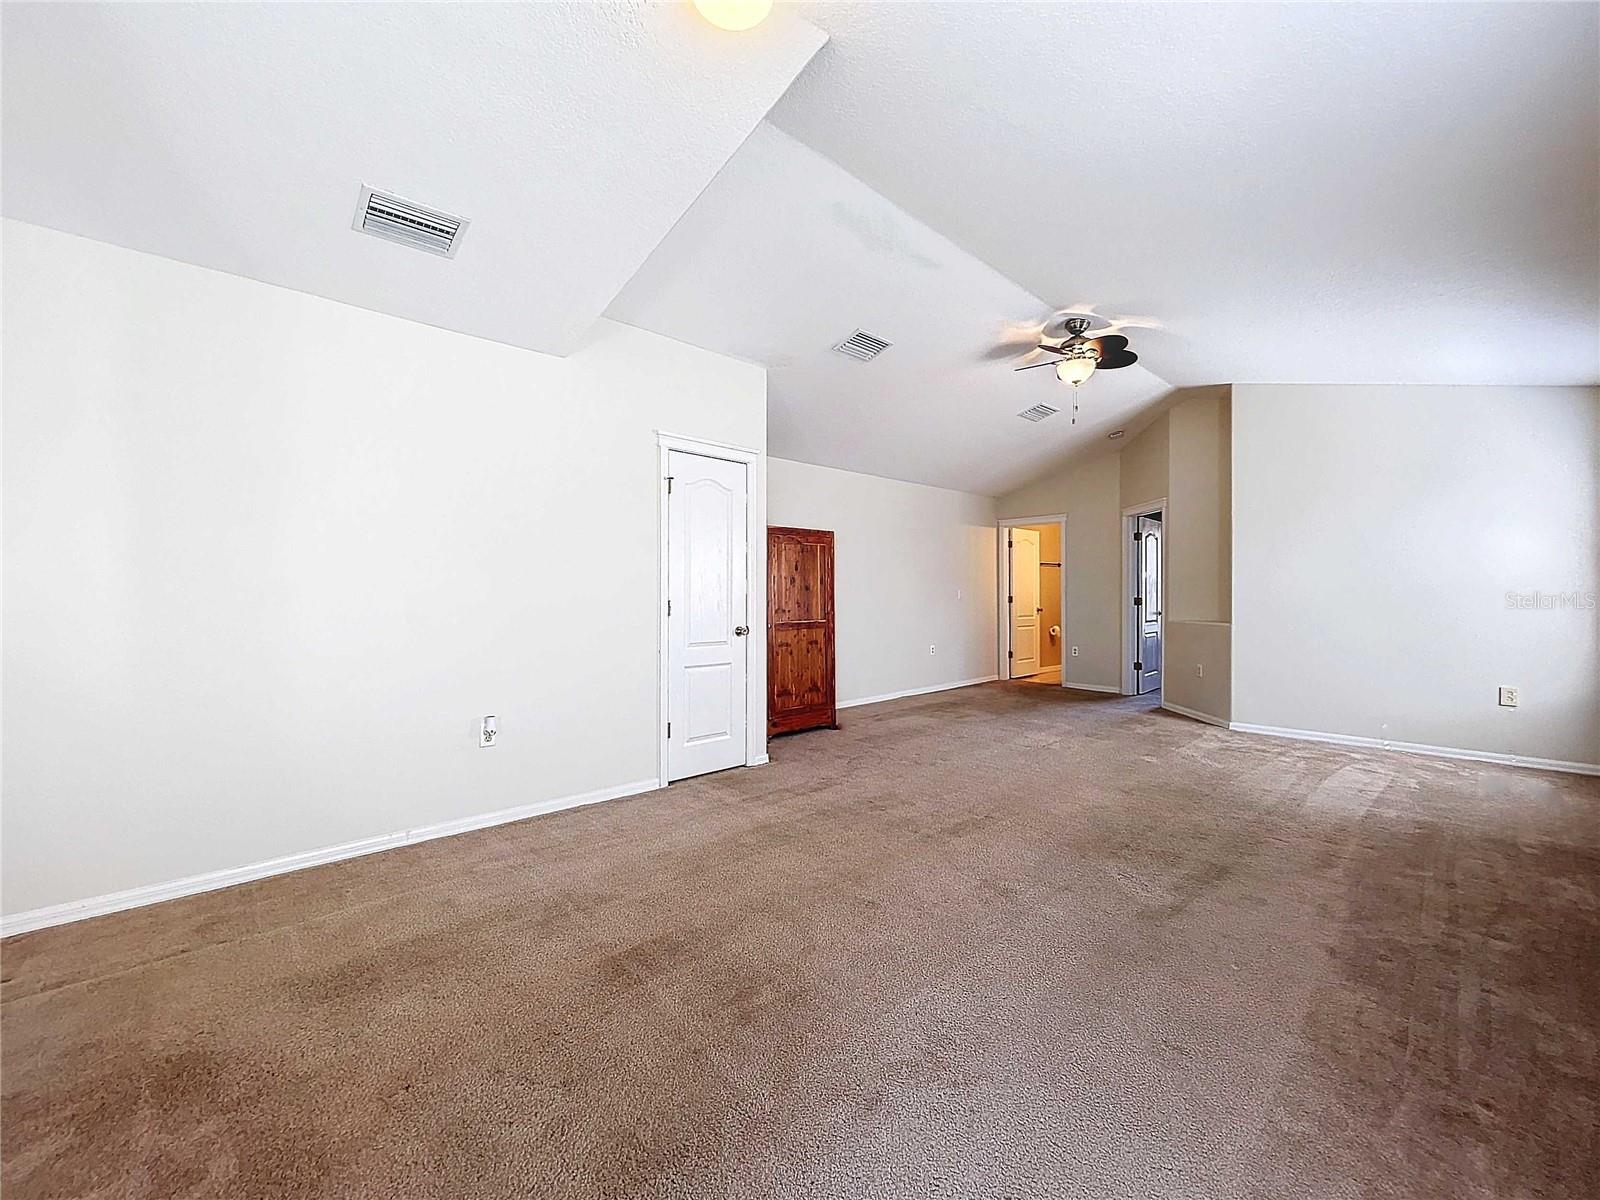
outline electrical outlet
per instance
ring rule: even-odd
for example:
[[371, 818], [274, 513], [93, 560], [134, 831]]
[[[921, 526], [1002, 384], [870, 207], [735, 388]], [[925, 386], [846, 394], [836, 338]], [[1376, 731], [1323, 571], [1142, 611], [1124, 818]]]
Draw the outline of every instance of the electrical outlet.
[[1203, 664], [1196, 664], [1196, 675], [1199, 679], [1204, 677], [1204, 669]]
[[930, 644], [929, 651], [930, 656], [935, 654], [935, 645]]
[[494, 745], [497, 737], [497, 716], [490, 715], [484, 717], [481, 721], [479, 747], [487, 747]]
[[1073, 646], [1070, 653], [1072, 657], [1077, 657], [1079, 654], [1079, 649], [1077, 646]]
[[1500, 706], [1513, 708], [1518, 706], [1519, 701], [1518, 688], [1514, 686], [1501, 686], [1498, 693], [1498, 702]]

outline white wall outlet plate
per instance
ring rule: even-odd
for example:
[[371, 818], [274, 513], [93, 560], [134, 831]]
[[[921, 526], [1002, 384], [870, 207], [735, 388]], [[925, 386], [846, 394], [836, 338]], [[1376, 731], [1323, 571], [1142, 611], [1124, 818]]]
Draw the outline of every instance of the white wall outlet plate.
[[930, 644], [929, 651], [930, 656], [935, 654], [935, 645]]
[[1498, 693], [1498, 702], [1501, 707], [1517, 707], [1519, 702], [1518, 688], [1513, 686], [1501, 686]]
[[1076, 658], [1079, 654], [1079, 649], [1076, 645], [1071, 648], [1071, 656]]
[[1196, 676], [1200, 678], [1204, 678], [1204, 669], [1203, 664], [1196, 664]]
[[480, 747], [488, 747], [494, 745], [497, 738], [497, 716], [490, 715], [484, 717], [481, 722], [479, 744]]

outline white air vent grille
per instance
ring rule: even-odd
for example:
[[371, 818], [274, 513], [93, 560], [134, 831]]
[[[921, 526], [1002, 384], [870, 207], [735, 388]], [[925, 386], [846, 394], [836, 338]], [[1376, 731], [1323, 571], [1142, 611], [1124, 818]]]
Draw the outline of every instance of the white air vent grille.
[[454, 257], [468, 222], [462, 218], [427, 208], [363, 186], [353, 226], [356, 230], [445, 257]]
[[871, 361], [892, 344], [886, 341], [862, 330], [858, 329], [849, 337], [832, 348], [840, 353], [863, 362]]
[[1048, 404], [1040, 403], [1018, 414], [1023, 419], [1036, 423], [1045, 419], [1050, 416], [1058, 414], [1061, 410]]

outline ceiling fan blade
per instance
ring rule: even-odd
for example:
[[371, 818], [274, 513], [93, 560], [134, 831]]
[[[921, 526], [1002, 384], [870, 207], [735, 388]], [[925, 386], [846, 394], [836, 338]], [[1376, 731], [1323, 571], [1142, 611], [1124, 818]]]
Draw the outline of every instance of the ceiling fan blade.
[[1164, 328], [1163, 323], [1155, 318], [1143, 316], [1122, 316], [1109, 319], [1107, 332], [1115, 332], [1125, 328], [1159, 330]]
[[1131, 351], [1125, 350], [1117, 350], [1107, 354], [1103, 354], [1099, 361], [1097, 369], [1102, 370], [1118, 369], [1132, 365], [1138, 361], [1138, 355]]
[[980, 361], [994, 361], [1010, 359], [1024, 352], [1030, 352], [1037, 347], [1037, 338], [1028, 340], [1004, 341], [996, 344], [980, 353], [979, 357]]
[[1052, 367], [1056, 365], [1056, 360], [1047, 360], [1044, 361], [1014, 368], [1014, 371], [1022, 371], [1040, 368], [1041, 367]]
[[1117, 334], [1112, 334], [1091, 339], [1092, 344], [1096, 346], [1098, 353], [1103, 356], [1108, 354], [1125, 350], [1129, 343], [1127, 337]]

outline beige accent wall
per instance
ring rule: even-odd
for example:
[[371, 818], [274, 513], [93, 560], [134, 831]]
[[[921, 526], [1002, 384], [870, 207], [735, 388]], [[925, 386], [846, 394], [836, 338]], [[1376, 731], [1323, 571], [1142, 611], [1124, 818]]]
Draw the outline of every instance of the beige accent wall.
[[[1120, 457], [1113, 452], [1074, 464], [999, 499], [998, 506], [1000, 518], [1066, 513], [1067, 525], [1064, 575], [1065, 603], [1063, 677], [1067, 682], [1105, 690], [1119, 689], [1121, 620], [1117, 606], [1121, 568], [1120, 509]], [[1076, 657], [1070, 653], [1074, 645], [1080, 650]]]
[[1123, 682], [1124, 554], [1123, 512], [1130, 507], [1165, 500], [1166, 603], [1164, 637], [1164, 700], [1223, 722], [1230, 713], [1231, 523], [1229, 388], [1209, 387], [1176, 391], [1161, 414], [1122, 447], [1070, 465], [998, 500], [1002, 518], [1066, 511], [1068, 519], [1066, 554], [1067, 631], [1064, 676], [1069, 683], [1119, 691]]
[[1232, 603], [1231, 536], [1231, 404], [1228, 389], [1194, 390], [1169, 411], [1168, 512], [1167, 518], [1168, 621], [1230, 622]]
[[1170, 436], [1170, 411], [1164, 411], [1151, 424], [1124, 444], [1118, 452], [1121, 462], [1119, 481], [1120, 508], [1124, 509], [1137, 505], [1153, 504], [1167, 497], [1169, 466]]

